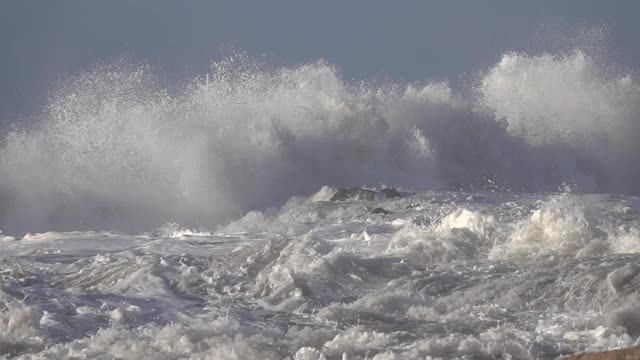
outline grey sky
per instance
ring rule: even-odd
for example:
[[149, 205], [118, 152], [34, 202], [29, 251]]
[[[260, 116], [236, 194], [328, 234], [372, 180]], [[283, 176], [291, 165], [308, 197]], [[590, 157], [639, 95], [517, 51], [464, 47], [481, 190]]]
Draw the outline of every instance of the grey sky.
[[[53, 81], [98, 62], [124, 57], [149, 63], [171, 79], [206, 71], [210, 62], [235, 49], [246, 51], [251, 55], [262, 56], [277, 64], [295, 64], [323, 58], [340, 67], [346, 79], [383, 78], [388, 77], [401, 80], [456, 79], [462, 74], [477, 71], [496, 61], [504, 50], [540, 50], [558, 45], [576, 35], [576, 30], [604, 24], [608, 30], [607, 49], [620, 65], [634, 69], [640, 68], [640, 20], [640, 2], [635, 0], [518, 1], [514, 0], [420, 1], [381, 1], [377, 0], [335, 1], [181, 1], [159, 0], [59, 1], [3, 0], [0, 5], [0, 117], [5, 118], [37, 110]], [[553, 34], [564, 34], [559, 41]]]

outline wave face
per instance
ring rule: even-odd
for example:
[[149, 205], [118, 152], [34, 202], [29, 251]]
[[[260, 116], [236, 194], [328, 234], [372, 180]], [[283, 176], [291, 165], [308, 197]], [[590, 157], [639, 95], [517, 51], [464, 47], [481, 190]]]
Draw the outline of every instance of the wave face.
[[277, 206], [293, 196], [312, 193], [322, 186], [391, 185], [411, 189], [459, 189], [521, 191], [548, 191], [569, 184], [580, 191], [640, 194], [640, 169], [636, 165], [640, 127], [640, 88], [631, 76], [617, 74], [582, 51], [556, 55], [505, 54], [499, 62], [482, 73], [471, 89], [462, 89], [472, 97], [459, 96], [446, 82], [415, 84], [353, 84], [341, 78], [336, 68], [322, 61], [295, 67], [270, 69], [241, 56], [214, 64], [209, 75], [195, 79], [175, 95], [164, 88], [148, 67], [105, 66], [67, 80], [53, 96], [37, 125], [6, 131], [0, 151], [0, 228], [8, 232], [84, 229], [150, 230], [170, 221], [192, 226], [211, 226], [236, 218], [247, 211]]

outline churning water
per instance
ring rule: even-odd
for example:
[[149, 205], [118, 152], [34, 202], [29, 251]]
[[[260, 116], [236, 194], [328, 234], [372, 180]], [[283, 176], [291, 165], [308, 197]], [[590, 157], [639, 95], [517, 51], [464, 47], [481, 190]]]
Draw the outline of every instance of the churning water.
[[461, 94], [445, 83], [377, 85], [344, 81], [334, 67], [323, 61], [287, 68], [270, 68], [242, 56], [214, 64], [209, 74], [196, 79], [179, 91], [168, 92], [147, 67], [105, 66], [67, 80], [54, 94], [37, 122], [5, 129], [0, 150], [0, 227], [7, 236], [0, 237], [0, 356], [49, 359], [72, 358], [353, 359], [496, 358], [551, 358], [578, 351], [636, 345], [640, 331], [640, 299], [634, 291], [640, 283], [640, 169], [637, 165], [640, 143], [640, 87], [633, 76], [619, 73], [580, 50], [554, 55], [504, 54], [498, 63], [479, 74]]

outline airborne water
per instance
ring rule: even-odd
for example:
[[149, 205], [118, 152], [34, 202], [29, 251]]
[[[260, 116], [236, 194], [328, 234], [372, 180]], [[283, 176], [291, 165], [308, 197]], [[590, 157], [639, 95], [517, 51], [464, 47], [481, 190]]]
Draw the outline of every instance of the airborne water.
[[54, 95], [37, 124], [13, 130], [5, 136], [0, 154], [0, 230], [14, 234], [50, 230], [99, 230], [150, 231], [171, 220], [186, 226], [212, 226], [238, 217], [247, 212], [281, 205], [292, 196], [312, 194], [322, 186], [396, 186], [419, 190], [461, 190], [556, 191], [568, 184], [582, 192], [640, 194], [640, 169], [637, 164], [640, 105], [640, 88], [631, 76], [606, 73], [606, 67], [580, 51], [559, 55], [505, 54], [500, 62], [480, 75], [470, 100], [455, 94], [445, 82], [416, 85], [354, 85], [342, 80], [334, 67], [322, 61], [294, 68], [268, 69], [243, 57], [214, 64], [210, 75], [197, 79], [176, 95], [169, 96], [146, 67], [104, 66], [66, 81]]
[[[342, 79], [334, 66], [322, 61], [296, 67], [272, 69], [241, 56], [214, 64], [209, 74], [194, 80], [181, 91], [169, 94], [148, 67], [103, 66], [69, 79], [55, 91], [37, 123], [5, 131], [0, 152], [0, 227], [7, 236], [0, 237], [0, 356], [21, 358], [294, 359], [555, 358], [563, 354], [636, 345], [640, 334], [640, 300], [635, 292], [640, 280], [640, 169], [636, 163], [640, 147], [640, 87], [632, 75], [618, 73], [587, 53], [579, 50], [557, 54], [504, 54], [499, 62], [480, 73], [463, 97], [444, 82], [421, 84], [354, 84]], [[380, 190], [390, 185], [400, 191]]]

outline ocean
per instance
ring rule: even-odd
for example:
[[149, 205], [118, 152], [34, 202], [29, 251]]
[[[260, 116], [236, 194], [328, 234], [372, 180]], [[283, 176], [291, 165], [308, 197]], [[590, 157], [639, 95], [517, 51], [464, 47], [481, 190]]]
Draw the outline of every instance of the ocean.
[[269, 66], [240, 53], [213, 64], [210, 72], [169, 91], [151, 67], [122, 64], [100, 65], [67, 79], [56, 88], [35, 121], [17, 121], [1, 131], [0, 160], [0, 357], [23, 359], [378, 359], [554, 359], [565, 354], [638, 345], [640, 330], [640, 264], [640, 170], [637, 159], [640, 148], [640, 87], [634, 77], [578, 49], [554, 54], [507, 53], [457, 89], [445, 81], [418, 83], [348, 81], [334, 65], [322, 60], [288, 68]]

